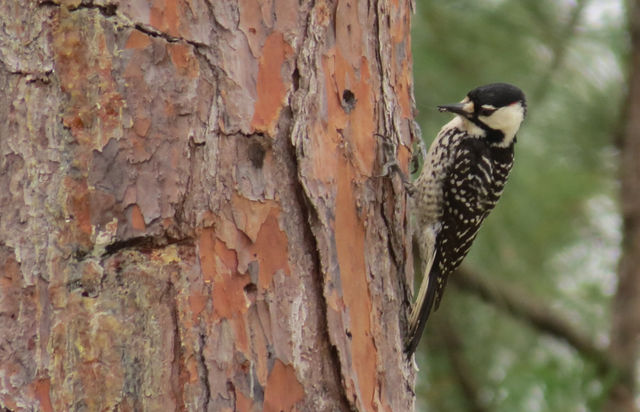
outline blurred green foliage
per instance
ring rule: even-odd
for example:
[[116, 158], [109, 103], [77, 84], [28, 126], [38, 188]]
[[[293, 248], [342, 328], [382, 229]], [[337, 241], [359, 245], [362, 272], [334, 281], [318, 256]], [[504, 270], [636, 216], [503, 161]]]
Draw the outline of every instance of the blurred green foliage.
[[[518, 136], [515, 166], [501, 201], [485, 223], [464, 264], [496, 280], [513, 283], [575, 321], [576, 325], [600, 339], [607, 336], [609, 313], [607, 309], [614, 289], [616, 262], [620, 239], [616, 200], [617, 154], [615, 144], [625, 90], [625, 66], [628, 44], [623, 1], [475, 0], [418, 1], [412, 32], [415, 88], [419, 122], [427, 145], [450, 116], [436, 112], [436, 105], [458, 101], [473, 87], [496, 81], [510, 82], [522, 88], [528, 96], [528, 116]], [[478, 387], [481, 406], [488, 411], [596, 411], [608, 386], [606, 380], [596, 374], [594, 367], [571, 348], [473, 297], [449, 287], [439, 311], [435, 313], [426, 329], [417, 363], [421, 364], [418, 410], [455, 412], [473, 410], [465, 399], [447, 353], [447, 343], [438, 332], [446, 324], [459, 336], [468, 372]]]

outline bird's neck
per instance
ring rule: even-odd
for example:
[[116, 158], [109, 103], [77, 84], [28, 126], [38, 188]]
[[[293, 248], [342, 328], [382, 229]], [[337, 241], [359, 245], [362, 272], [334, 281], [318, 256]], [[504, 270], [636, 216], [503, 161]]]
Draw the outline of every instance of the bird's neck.
[[456, 129], [461, 131], [471, 137], [479, 138], [483, 138], [487, 135], [486, 131], [475, 124], [469, 120], [463, 117], [456, 115], [452, 120], [443, 127], [443, 129]]

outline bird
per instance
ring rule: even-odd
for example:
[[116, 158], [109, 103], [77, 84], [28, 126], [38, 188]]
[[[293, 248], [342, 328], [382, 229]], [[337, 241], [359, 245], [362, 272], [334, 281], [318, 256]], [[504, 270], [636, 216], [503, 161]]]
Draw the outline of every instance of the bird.
[[416, 350], [430, 313], [438, 309], [449, 276], [460, 264], [468, 252], [482, 223], [499, 200], [514, 162], [514, 148], [517, 133], [527, 113], [527, 105], [525, 95], [521, 89], [508, 83], [493, 83], [472, 89], [460, 103], [437, 106], [440, 111], [454, 114], [454, 118], [442, 127], [429, 149], [421, 173], [413, 183], [413, 239], [424, 267], [424, 274], [418, 295], [410, 313], [407, 337], [405, 341], [405, 352], [411, 355]]

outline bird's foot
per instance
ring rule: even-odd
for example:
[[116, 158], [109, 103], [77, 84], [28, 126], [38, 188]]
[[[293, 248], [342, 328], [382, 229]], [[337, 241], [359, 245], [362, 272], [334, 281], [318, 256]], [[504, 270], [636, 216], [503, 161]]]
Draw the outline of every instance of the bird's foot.
[[415, 187], [402, 170], [396, 159], [397, 143], [393, 140], [381, 134], [376, 133], [376, 137], [380, 138], [382, 142], [383, 158], [385, 162], [382, 167], [380, 177], [389, 177], [393, 173], [397, 173], [400, 177], [403, 183], [403, 185], [408, 194], [411, 196], [415, 193]]

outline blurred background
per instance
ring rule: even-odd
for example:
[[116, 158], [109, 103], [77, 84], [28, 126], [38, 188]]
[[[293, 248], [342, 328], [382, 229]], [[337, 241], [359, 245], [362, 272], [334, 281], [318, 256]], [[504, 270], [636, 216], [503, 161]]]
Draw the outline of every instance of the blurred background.
[[[612, 365], [611, 328], [617, 292], [624, 223], [620, 210], [621, 153], [624, 146], [629, 72], [632, 44], [629, 26], [629, 7], [623, 0], [456, 0], [440, 1], [418, 0], [413, 23], [413, 59], [418, 120], [427, 146], [450, 115], [437, 113], [436, 105], [460, 101], [472, 87], [501, 80], [522, 87], [528, 98], [529, 114], [518, 135], [515, 165], [501, 201], [484, 224], [460, 272], [452, 277], [440, 309], [431, 317], [419, 350], [418, 411], [589, 411], [612, 410], [622, 371]], [[635, 388], [632, 403], [639, 404]], [[634, 366], [638, 359], [625, 359]]]

